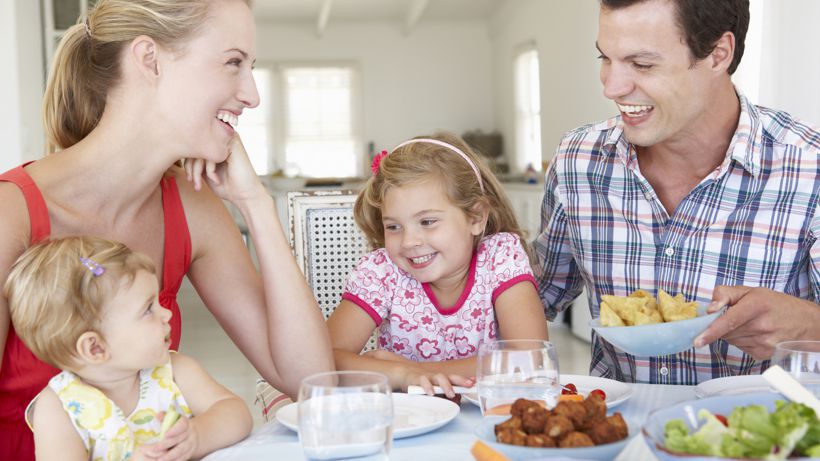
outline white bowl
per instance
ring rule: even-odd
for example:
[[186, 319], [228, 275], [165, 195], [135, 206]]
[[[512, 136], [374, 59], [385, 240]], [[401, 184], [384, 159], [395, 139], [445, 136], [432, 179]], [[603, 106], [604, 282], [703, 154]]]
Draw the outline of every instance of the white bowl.
[[527, 460], [560, 458], [578, 460], [594, 460], [609, 461], [614, 459], [622, 451], [637, 432], [637, 426], [628, 421], [629, 435], [624, 439], [616, 442], [589, 447], [569, 448], [544, 448], [520, 446], [497, 442], [494, 429], [495, 425], [507, 420], [510, 416], [488, 416], [483, 418], [481, 425], [476, 429], [476, 434], [482, 441], [512, 460]]
[[[735, 407], [744, 406], [755, 404], [764, 406], [770, 411], [775, 410], [775, 401], [779, 400], [786, 401], [785, 397], [778, 393], [751, 393], [740, 395], [729, 395], [706, 398], [679, 403], [672, 406], [656, 410], [651, 413], [644, 424], [641, 432], [647, 444], [655, 456], [662, 461], [690, 461], [737, 460], [733, 458], [727, 458], [686, 454], [680, 454], [668, 451], [664, 448], [665, 444], [664, 430], [667, 422], [672, 419], [682, 419], [690, 430], [700, 425], [696, 415], [700, 409], [706, 409], [714, 414], [729, 415]], [[817, 458], [789, 458], [790, 461], [816, 459]]]
[[716, 318], [722, 314], [723, 310], [710, 314], [706, 314], [707, 305], [700, 305], [698, 309], [698, 316], [690, 319], [646, 325], [605, 327], [600, 326], [600, 318], [592, 319], [589, 323], [590, 327], [605, 340], [623, 351], [636, 356], [660, 356], [678, 353], [693, 347], [694, 339], [708, 327]]

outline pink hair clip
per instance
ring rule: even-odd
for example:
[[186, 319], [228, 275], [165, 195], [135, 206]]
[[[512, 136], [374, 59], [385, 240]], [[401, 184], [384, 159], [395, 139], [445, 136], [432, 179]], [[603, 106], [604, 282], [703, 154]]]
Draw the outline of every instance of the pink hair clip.
[[105, 271], [104, 267], [89, 258], [80, 257], [80, 262], [94, 275], [92, 276], [98, 277], [102, 275]]
[[374, 177], [379, 173], [381, 161], [388, 155], [388, 151], [384, 150], [378, 154], [374, 157], [371, 166], [371, 170]]

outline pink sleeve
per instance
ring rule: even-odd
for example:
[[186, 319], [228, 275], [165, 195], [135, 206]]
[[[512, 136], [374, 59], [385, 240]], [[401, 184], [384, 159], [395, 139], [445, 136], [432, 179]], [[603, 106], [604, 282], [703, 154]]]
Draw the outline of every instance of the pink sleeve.
[[380, 325], [383, 319], [389, 315], [390, 301], [393, 297], [393, 290], [396, 285], [397, 272], [383, 249], [379, 249], [365, 255], [348, 277], [342, 299], [350, 301], [362, 308], [373, 320], [376, 326]]
[[530, 282], [537, 289], [529, 259], [518, 236], [510, 233], [498, 233], [485, 240], [488, 257], [495, 280], [492, 296], [492, 300], [494, 304], [498, 296], [511, 287], [522, 282]]

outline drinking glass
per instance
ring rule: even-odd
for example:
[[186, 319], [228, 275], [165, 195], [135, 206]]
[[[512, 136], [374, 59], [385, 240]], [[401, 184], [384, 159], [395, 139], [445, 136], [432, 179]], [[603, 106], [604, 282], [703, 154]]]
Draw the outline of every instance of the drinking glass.
[[771, 361], [771, 365], [778, 365], [790, 374], [816, 396], [820, 397], [820, 341], [802, 340], [796, 341], [787, 341], [776, 344], [774, 353]]
[[478, 355], [477, 374], [477, 391], [482, 414], [507, 414], [509, 405], [519, 398], [543, 401], [550, 408], [555, 406], [560, 392], [558, 358], [554, 345], [548, 341], [534, 340], [496, 340], [481, 344]]
[[369, 460], [387, 460], [392, 441], [393, 406], [390, 386], [385, 375], [373, 372], [340, 371], [315, 374], [304, 379], [301, 384], [298, 397], [298, 436], [305, 455], [310, 460], [320, 460], [363, 457]]

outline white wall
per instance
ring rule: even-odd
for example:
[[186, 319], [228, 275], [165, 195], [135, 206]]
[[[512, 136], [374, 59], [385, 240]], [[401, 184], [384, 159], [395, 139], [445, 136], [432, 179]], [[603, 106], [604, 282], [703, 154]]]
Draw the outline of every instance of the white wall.
[[0, 100], [4, 101], [4, 108], [0, 113], [0, 138], [2, 145], [0, 152], [0, 171], [4, 171], [25, 161], [41, 157], [44, 150], [43, 133], [40, 112], [40, 107], [43, 89], [42, 48], [39, 2], [27, 0], [2, 0], [0, 4], [0, 62], [4, 63], [0, 72]]
[[468, 130], [481, 129], [489, 132], [494, 126], [494, 108], [492, 84], [490, 41], [485, 23], [480, 21], [430, 22], [419, 24], [409, 36], [404, 36], [401, 23], [371, 22], [331, 22], [321, 38], [317, 37], [314, 24], [257, 23], [257, 66], [277, 63], [346, 61], [357, 63], [361, 73], [364, 142], [374, 141], [376, 150], [387, 149], [410, 137], [438, 130], [445, 130], [460, 134]]
[[514, 150], [514, 117], [513, 64], [516, 52], [524, 45], [534, 42], [539, 54], [541, 93], [542, 150], [544, 161], [551, 158], [564, 132], [584, 124], [610, 117], [616, 113], [614, 105], [603, 97], [598, 71], [599, 65], [595, 43], [597, 34], [598, 2], [594, 0], [516, 0], [506, 2], [493, 18], [490, 28], [493, 39], [493, 69], [497, 127], [504, 135], [505, 151], [510, 157]]
[[763, 4], [762, 25], [762, 49], [760, 65], [760, 83], [759, 104], [788, 111], [793, 115], [820, 126], [820, 43], [816, 27], [820, 22], [820, 0], [765, 0]]

